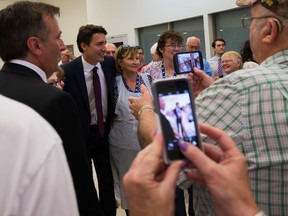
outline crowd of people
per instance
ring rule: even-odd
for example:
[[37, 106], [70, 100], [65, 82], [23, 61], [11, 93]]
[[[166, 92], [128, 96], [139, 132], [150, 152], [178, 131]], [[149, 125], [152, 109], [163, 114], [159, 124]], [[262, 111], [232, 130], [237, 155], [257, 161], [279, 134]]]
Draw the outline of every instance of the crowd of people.
[[[57, 19], [60, 14], [60, 8], [42, 2], [19, 1], [8, 6], [0, 11], [0, 56], [4, 63], [0, 73], [1, 114], [0, 121], [0, 166], [3, 173], [0, 182], [0, 215], [93, 215], [116, 216], [117, 196], [126, 214], [134, 216], [159, 215], [181, 216], [187, 214], [184, 199], [184, 190], [188, 188], [189, 198], [188, 215], [285, 215], [288, 210], [287, 206], [288, 192], [287, 148], [288, 134], [287, 105], [288, 37], [288, 1], [237, 0], [237, 6], [251, 7], [251, 16], [242, 18], [243, 27], [250, 28], [250, 38], [244, 43], [240, 52], [226, 50], [226, 41], [219, 37], [212, 42], [215, 55], [210, 59], [203, 58], [202, 70], [190, 64], [193, 73], [179, 75], [175, 72], [173, 56], [180, 51], [200, 51], [200, 39], [194, 36], [188, 37], [183, 50], [184, 37], [177, 31], [165, 30], [150, 50], [153, 60], [147, 65], [144, 61], [144, 50], [141, 46], [117, 45], [106, 43], [107, 32], [105, 27], [92, 24], [81, 26], [76, 37], [77, 46], [81, 55], [77, 57], [64, 45]], [[178, 147], [189, 162], [177, 161], [167, 166], [163, 159], [163, 138], [155, 117], [151, 86], [156, 79], [172, 79], [179, 76], [187, 78], [193, 87], [197, 117], [202, 135], [204, 152], [190, 144], [188, 139], [196, 128], [189, 128], [192, 121], [189, 101], [169, 97], [169, 103], [162, 98], [162, 112], [170, 123], [174, 133], [183, 138]], [[92, 173], [94, 168], [97, 176], [98, 188], [94, 183]], [[183, 183], [178, 180], [180, 172], [186, 177]]]

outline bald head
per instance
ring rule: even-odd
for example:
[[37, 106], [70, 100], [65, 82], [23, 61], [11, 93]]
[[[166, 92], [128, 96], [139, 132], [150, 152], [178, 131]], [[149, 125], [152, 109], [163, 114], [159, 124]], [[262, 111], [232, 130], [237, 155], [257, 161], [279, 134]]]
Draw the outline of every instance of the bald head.
[[110, 56], [114, 57], [115, 51], [116, 53], [117, 47], [112, 43], [106, 43], [105, 47], [106, 45], [106, 50], [105, 54], [106, 56]]

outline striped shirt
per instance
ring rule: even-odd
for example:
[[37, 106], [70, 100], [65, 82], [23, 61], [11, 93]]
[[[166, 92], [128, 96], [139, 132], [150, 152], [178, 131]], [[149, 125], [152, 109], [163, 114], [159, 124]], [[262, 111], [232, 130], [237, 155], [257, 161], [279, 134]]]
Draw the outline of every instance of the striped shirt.
[[[288, 215], [288, 65], [288, 49], [277, 53], [265, 60], [259, 67], [243, 70], [236, 71], [222, 79], [218, 80], [212, 85], [201, 93], [196, 100], [196, 106], [199, 122], [209, 124], [226, 131], [233, 139], [246, 157], [248, 162], [250, 183], [256, 201], [260, 208], [269, 215]], [[196, 215], [214, 215], [212, 202], [206, 189], [198, 185], [194, 185], [194, 207]], [[215, 144], [215, 142], [206, 137], [202, 141]]]

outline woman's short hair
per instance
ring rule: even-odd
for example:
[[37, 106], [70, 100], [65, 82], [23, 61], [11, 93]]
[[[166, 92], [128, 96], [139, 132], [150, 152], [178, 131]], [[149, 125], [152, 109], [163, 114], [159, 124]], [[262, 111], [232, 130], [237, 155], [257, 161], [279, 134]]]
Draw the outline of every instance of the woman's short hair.
[[64, 70], [60, 67], [58, 67], [58, 70], [56, 72], [56, 76], [57, 76], [59, 80], [63, 80], [65, 76]]
[[138, 49], [134, 46], [124, 45], [122, 45], [118, 47], [115, 54], [115, 60], [116, 68], [118, 72], [117, 74], [122, 74], [122, 66], [121, 68], [120, 64], [124, 58], [132, 56], [130, 57], [134, 58], [138, 53]]
[[170, 39], [170, 41], [176, 41], [179, 43], [177, 44], [182, 44], [184, 40], [183, 36], [178, 32], [172, 30], [168, 30], [164, 32], [160, 35], [159, 41], [158, 39], [157, 53], [162, 59], [163, 57], [163, 55], [161, 51], [159, 50], [164, 48], [167, 41], [168, 40]]
[[226, 56], [239, 62], [240, 64], [239, 70], [240, 69], [243, 67], [243, 63], [241, 55], [237, 52], [235, 51], [228, 51], [224, 53], [221, 58], [222, 58]]

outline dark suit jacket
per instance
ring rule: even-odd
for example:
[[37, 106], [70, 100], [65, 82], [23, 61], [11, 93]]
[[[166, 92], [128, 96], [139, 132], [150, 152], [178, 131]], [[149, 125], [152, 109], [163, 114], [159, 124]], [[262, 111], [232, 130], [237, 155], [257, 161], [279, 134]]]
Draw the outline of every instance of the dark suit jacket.
[[[78, 107], [80, 115], [81, 121], [86, 139], [87, 141], [88, 139], [90, 129], [91, 115], [88, 96], [83, 67], [81, 56], [74, 60], [61, 66], [65, 72], [66, 81], [65, 82], [64, 90], [70, 93], [74, 99]], [[105, 56], [104, 62], [101, 62], [102, 69], [104, 73], [106, 81], [108, 92], [108, 112], [106, 121], [105, 126], [105, 130], [106, 138], [109, 133], [112, 121], [114, 116], [115, 106], [115, 101], [113, 95], [113, 90], [114, 92], [113, 85], [115, 80], [115, 76], [116, 70], [114, 58], [109, 56]]]
[[[29, 106], [39, 113], [43, 117], [52, 125], [61, 137], [71, 172], [77, 197], [78, 206], [81, 215], [95, 215], [101, 213], [100, 207], [93, 181], [91, 172], [89, 168], [88, 159], [80, 124], [78, 111], [73, 100], [69, 94], [45, 83], [37, 73], [30, 69], [21, 65], [6, 62], [0, 72], [0, 94], [21, 102]], [[17, 136], [17, 131], [15, 131], [15, 136]]]

